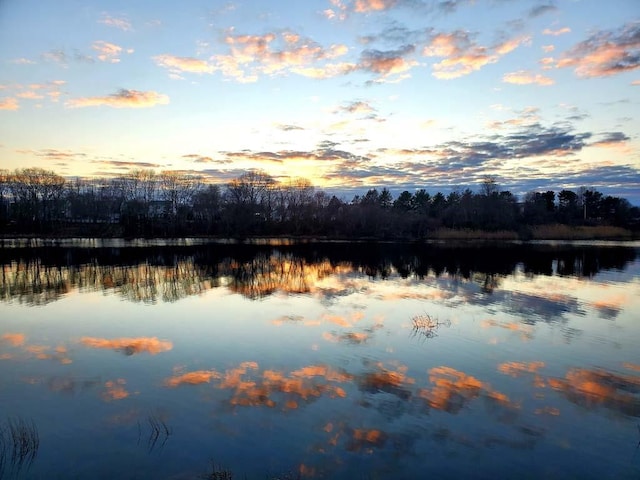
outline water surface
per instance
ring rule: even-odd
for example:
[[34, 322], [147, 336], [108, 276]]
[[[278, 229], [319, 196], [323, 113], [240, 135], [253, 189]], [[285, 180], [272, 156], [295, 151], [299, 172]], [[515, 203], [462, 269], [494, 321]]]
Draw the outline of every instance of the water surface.
[[[640, 244], [516, 244], [500, 247], [345, 243], [288, 245], [175, 242], [171, 244], [72, 242], [62, 244], [13, 242], [0, 249], [0, 423], [5, 444], [0, 449], [0, 478], [141, 478], [194, 479], [227, 469], [238, 478], [343, 478], [388, 479], [437, 477], [514, 478], [639, 478], [640, 470]], [[10, 432], [17, 424], [38, 435], [36, 451], [17, 456]]]

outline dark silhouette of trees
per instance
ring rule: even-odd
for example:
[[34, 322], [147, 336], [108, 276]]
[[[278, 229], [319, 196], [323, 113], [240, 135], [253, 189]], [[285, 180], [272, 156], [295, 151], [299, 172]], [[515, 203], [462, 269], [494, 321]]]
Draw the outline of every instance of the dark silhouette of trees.
[[395, 199], [389, 188], [371, 189], [348, 202], [317, 189], [307, 179], [295, 178], [281, 183], [262, 171], [248, 171], [224, 185], [207, 184], [203, 178], [183, 172], [138, 170], [110, 179], [66, 179], [52, 172], [35, 168], [0, 171], [0, 234], [44, 234], [94, 236], [171, 236], [210, 235], [241, 238], [264, 235], [316, 236], [338, 238], [414, 239], [428, 238], [435, 230], [443, 228], [518, 232], [526, 238], [531, 229], [539, 225], [559, 223], [569, 225], [608, 225], [640, 231], [640, 210], [622, 198], [605, 195], [594, 189], [529, 192], [521, 202], [509, 191], [501, 189], [495, 179], [487, 178], [477, 191], [459, 188], [445, 194], [441, 192], [430, 193], [425, 189], [401, 191]]

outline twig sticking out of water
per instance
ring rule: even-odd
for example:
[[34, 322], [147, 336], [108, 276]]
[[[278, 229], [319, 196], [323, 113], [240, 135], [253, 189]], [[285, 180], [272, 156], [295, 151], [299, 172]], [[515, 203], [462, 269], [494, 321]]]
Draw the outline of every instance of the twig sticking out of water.
[[[160, 441], [159, 448], [161, 449], [165, 444], [173, 431], [161, 417], [153, 412], [147, 417], [147, 422], [149, 426], [149, 436], [147, 441], [148, 453], [152, 452], [158, 445], [159, 440]], [[138, 432], [138, 443], [139, 445], [142, 435], [142, 425], [140, 421], [137, 422]]]
[[437, 336], [437, 330], [442, 326], [450, 327], [451, 323], [449, 320], [442, 322], [435, 318], [434, 318], [427, 314], [413, 316], [412, 320], [413, 326], [411, 336], [414, 337], [419, 337], [423, 339], [429, 339]]

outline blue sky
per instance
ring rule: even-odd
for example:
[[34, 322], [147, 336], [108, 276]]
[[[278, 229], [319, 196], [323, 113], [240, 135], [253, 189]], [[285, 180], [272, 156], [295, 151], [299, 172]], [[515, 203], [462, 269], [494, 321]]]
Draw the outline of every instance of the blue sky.
[[137, 168], [202, 173], [209, 181], [223, 183], [250, 169], [260, 169], [281, 180], [301, 176], [327, 191], [350, 192], [385, 186], [396, 192], [424, 187], [431, 191], [470, 187], [475, 190], [487, 175], [518, 194], [533, 190], [590, 187], [640, 203], [640, 8], [637, 0], [588, 1], [426, 0], [322, 0], [269, 2], [65, 1], [3, 0], [0, 6], [0, 169], [41, 167], [66, 176], [117, 176]]

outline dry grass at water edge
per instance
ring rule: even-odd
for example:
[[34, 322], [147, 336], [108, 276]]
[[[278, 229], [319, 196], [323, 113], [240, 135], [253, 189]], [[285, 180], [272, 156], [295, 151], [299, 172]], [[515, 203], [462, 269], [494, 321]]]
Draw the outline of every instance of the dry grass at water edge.
[[631, 232], [620, 227], [608, 226], [571, 226], [558, 224], [552, 225], [542, 225], [531, 227], [531, 234], [533, 239], [538, 240], [604, 240], [609, 239], [624, 240], [628, 240], [632, 238]]

